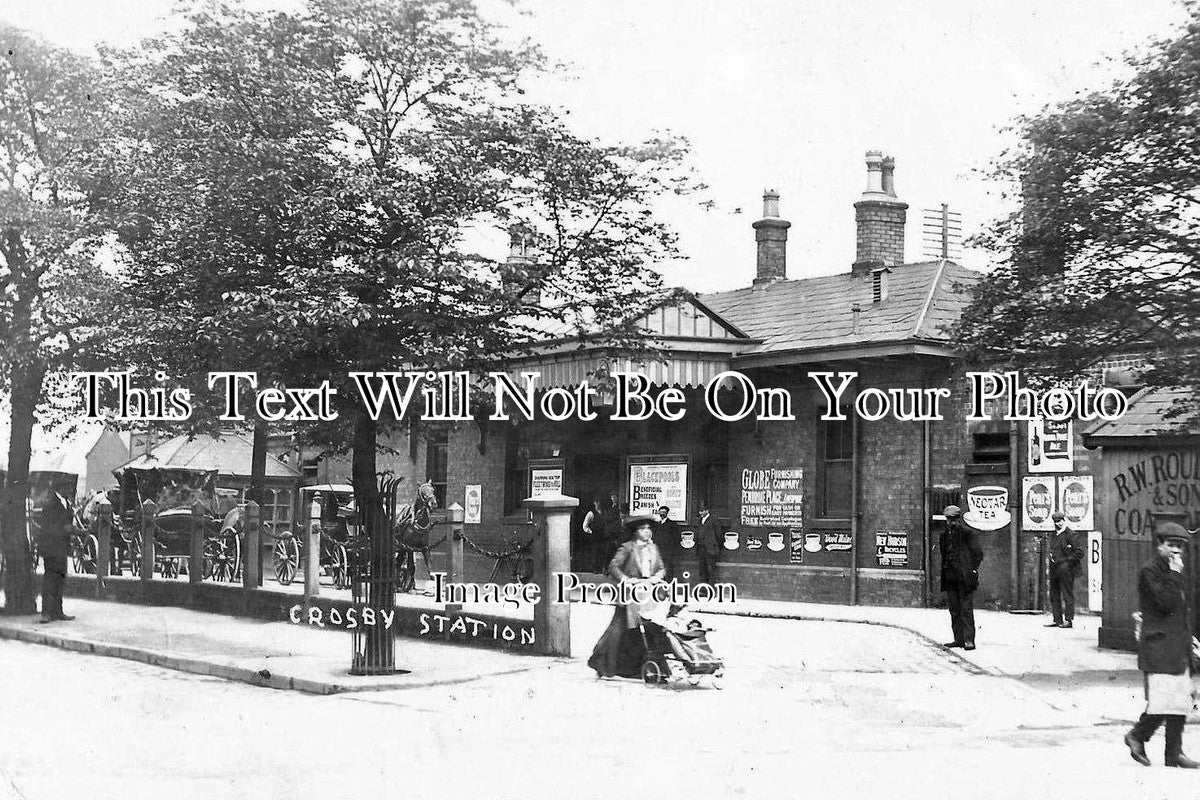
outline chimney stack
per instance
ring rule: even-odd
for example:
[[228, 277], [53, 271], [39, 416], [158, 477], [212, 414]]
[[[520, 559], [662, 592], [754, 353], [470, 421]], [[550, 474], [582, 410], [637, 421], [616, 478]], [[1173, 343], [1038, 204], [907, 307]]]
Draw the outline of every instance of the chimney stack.
[[757, 274], [753, 282], [755, 286], [786, 278], [786, 253], [787, 231], [791, 223], [779, 218], [779, 193], [775, 190], [765, 190], [763, 197], [763, 218], [751, 225], [756, 230], [757, 253]]
[[856, 274], [866, 274], [881, 267], [898, 265], [904, 263], [904, 239], [907, 204], [897, 200], [894, 184], [894, 157], [884, 157], [881, 151], [873, 150], [866, 153], [868, 180], [862, 199], [854, 204], [856, 215], [856, 259], [851, 270]]
[[[523, 274], [524, 281], [536, 280], [537, 276], [530, 269], [534, 261], [534, 247], [531, 233], [523, 226], [517, 225], [510, 228], [510, 247], [507, 263]], [[523, 302], [528, 305], [539, 305], [541, 301], [541, 295], [540, 286], [536, 285], [523, 297]], [[525, 284], [518, 279], [516, 288], [521, 289]]]

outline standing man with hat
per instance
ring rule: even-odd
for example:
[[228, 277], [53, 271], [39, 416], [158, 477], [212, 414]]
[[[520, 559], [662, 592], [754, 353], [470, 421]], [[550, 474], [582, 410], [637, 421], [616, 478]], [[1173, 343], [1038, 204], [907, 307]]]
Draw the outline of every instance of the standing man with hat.
[[1138, 645], [1138, 665], [1144, 674], [1144, 687], [1147, 704], [1146, 710], [1124, 739], [1133, 759], [1144, 766], [1151, 765], [1144, 747], [1159, 726], [1165, 724], [1165, 766], [1194, 769], [1200, 765], [1183, 754], [1182, 736], [1187, 714], [1192, 711], [1194, 702], [1191, 673], [1192, 638], [1183, 552], [1190, 539], [1188, 531], [1176, 522], [1166, 522], [1156, 526], [1157, 556], [1142, 566], [1139, 573], [1138, 594], [1142, 622]]
[[1074, 532], [1066, 525], [1065, 516], [1062, 512], [1055, 512], [1052, 516], [1054, 530], [1049, 539], [1049, 590], [1053, 621], [1045, 627], [1072, 628], [1075, 611], [1074, 585], [1084, 553], [1077, 543]]
[[73, 515], [68, 501], [56, 491], [50, 491], [48, 498], [42, 508], [39, 548], [43, 561], [44, 569], [42, 585], [42, 598], [41, 623], [71, 620], [75, 618], [63, 612], [63, 588], [65, 583], [70, 545], [70, 527]]
[[961, 508], [952, 504], [943, 510], [946, 526], [940, 537], [942, 590], [946, 593], [954, 640], [944, 645], [949, 648], [975, 649], [975, 628], [973, 612], [973, 594], [978, 587], [978, 571], [983, 559], [983, 553], [976, 532], [963, 522]]
[[708, 502], [702, 502], [700, 509], [700, 524], [697, 532], [696, 543], [698, 561], [699, 583], [710, 585], [715, 582], [718, 556], [720, 552], [722, 538], [719, 525], [711, 513]]

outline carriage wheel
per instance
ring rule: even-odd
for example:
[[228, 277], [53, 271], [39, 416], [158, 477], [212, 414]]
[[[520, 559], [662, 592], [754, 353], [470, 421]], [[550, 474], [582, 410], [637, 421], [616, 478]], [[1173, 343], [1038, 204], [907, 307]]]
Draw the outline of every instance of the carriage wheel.
[[349, 588], [348, 555], [345, 546], [336, 543], [328, 549], [329, 559], [328, 566], [335, 590]]
[[81, 560], [82, 573], [87, 574], [96, 574], [98, 546], [98, 541], [94, 535], [89, 534], [82, 537]]
[[514, 574], [515, 582], [519, 584], [523, 584], [531, 580], [533, 573], [533, 565], [532, 558], [526, 553], [518, 553], [514, 562]]
[[[208, 580], [213, 579], [217, 558], [217, 552], [218, 546], [216, 542], [206, 536], [203, 543], [203, 552], [201, 578], [203, 580]], [[189, 571], [191, 567], [189, 564]]]
[[140, 540], [136, 535], [129, 540], [127, 551], [130, 563], [131, 576], [140, 577], [142, 569], [142, 553]]
[[402, 550], [397, 555], [396, 573], [397, 583], [397, 590], [402, 593], [407, 593], [413, 591], [415, 584], [415, 561], [410, 551]]
[[214, 568], [215, 579], [222, 582], [233, 582], [236, 578], [240, 564], [240, 544], [237, 534], [230, 530], [226, 535], [217, 537], [217, 557]]
[[71, 553], [72, 569], [75, 574], [83, 574], [82, 548], [82, 544], [78, 535], [72, 535], [71, 540]]
[[276, 580], [282, 585], [289, 585], [294, 578], [299, 566], [299, 548], [295, 540], [289, 539], [281, 539], [276, 542], [274, 547]]
[[646, 684], [656, 685], [657, 684], [663, 684], [667, 682], [667, 677], [663, 674], [662, 670], [657, 662], [653, 660], [644, 661], [641, 671], [643, 680]]

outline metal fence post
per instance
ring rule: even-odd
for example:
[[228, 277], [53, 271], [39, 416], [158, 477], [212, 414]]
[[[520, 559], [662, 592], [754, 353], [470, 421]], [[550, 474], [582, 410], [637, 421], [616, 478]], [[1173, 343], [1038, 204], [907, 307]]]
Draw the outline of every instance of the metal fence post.
[[105, 513], [107, 504], [100, 504], [96, 526], [97, 546], [96, 581], [95, 592], [97, 598], [102, 598], [104, 593], [104, 579], [109, 576], [111, 567], [112, 547], [112, 532], [111, 513]]
[[570, 518], [579, 501], [575, 497], [559, 496], [526, 499], [523, 505], [532, 510], [535, 524], [532, 550], [533, 562], [533, 580], [541, 589], [541, 600], [534, 607], [535, 649], [545, 655], [570, 656], [570, 602], [558, 603], [552, 593], [555, 588], [557, 574], [570, 572]]
[[[449, 569], [446, 582], [453, 583], [464, 582], [463, 540], [464, 528], [464, 509], [455, 502], [448, 510], [448, 519], [450, 530], [447, 541], [449, 560]], [[462, 604], [454, 603], [447, 603], [444, 608], [448, 611], [462, 611]]]
[[204, 576], [205, 512], [203, 505], [197, 502], [192, 506], [191, 513], [190, 542], [188, 571], [189, 571], [189, 584], [196, 584], [201, 582]]
[[156, 544], [154, 534], [154, 521], [157, 509], [154, 502], [148, 499], [141, 504], [140, 532], [141, 542], [141, 581], [153, 581], [156, 557]]
[[244, 548], [243, 569], [243, 588], [247, 590], [258, 588], [261, 583], [260, 576], [261, 564], [260, 525], [260, 514], [258, 502], [250, 501], [243, 505], [243, 544]]

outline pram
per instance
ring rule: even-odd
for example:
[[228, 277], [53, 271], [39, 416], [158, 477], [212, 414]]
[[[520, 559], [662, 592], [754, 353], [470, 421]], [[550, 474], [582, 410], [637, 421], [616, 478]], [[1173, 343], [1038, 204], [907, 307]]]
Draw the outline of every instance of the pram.
[[682, 609], [674, 608], [661, 624], [644, 620], [641, 629], [647, 655], [642, 666], [642, 677], [645, 684], [660, 685], [685, 679], [693, 686], [698, 685], [704, 676], [710, 677], [713, 688], [723, 688], [724, 662], [713, 653], [706, 634], [713, 629], [705, 627], [699, 620], [679, 614]]

